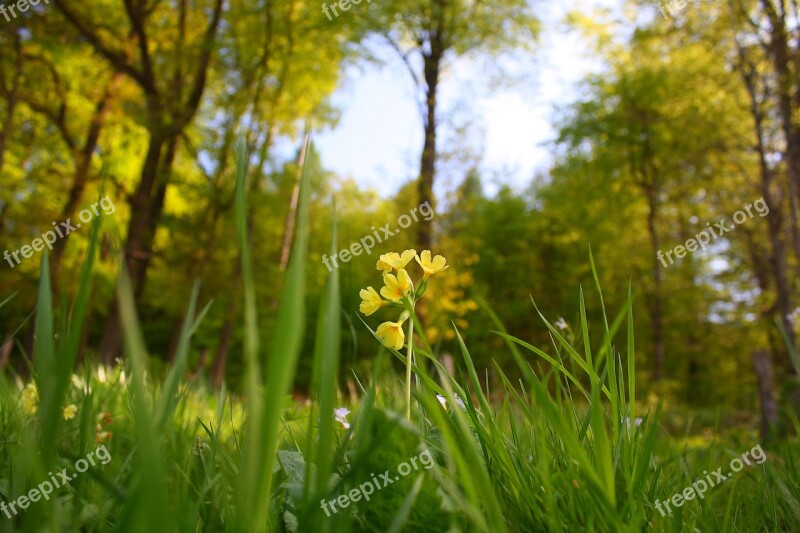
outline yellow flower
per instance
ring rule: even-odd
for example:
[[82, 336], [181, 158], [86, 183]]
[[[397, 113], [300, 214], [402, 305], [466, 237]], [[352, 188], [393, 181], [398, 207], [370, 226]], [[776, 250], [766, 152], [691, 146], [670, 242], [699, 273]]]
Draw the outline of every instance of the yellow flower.
[[411, 291], [412, 287], [411, 279], [405, 269], [399, 268], [397, 277], [391, 274], [385, 273], [383, 277], [385, 285], [380, 292], [382, 296], [389, 300], [394, 301], [400, 300]]
[[396, 350], [400, 350], [403, 346], [404, 342], [404, 332], [402, 327], [403, 321], [398, 322], [385, 322], [377, 327], [376, 334], [383, 344], [388, 347], [392, 347]]
[[416, 259], [419, 264], [422, 268], [424, 272], [423, 279], [427, 279], [432, 275], [445, 270], [450, 267], [444, 263], [446, 263], [446, 259], [441, 255], [437, 255], [431, 260], [431, 252], [428, 250], [424, 250]]
[[24, 389], [22, 393], [22, 404], [23, 410], [26, 414], [31, 415], [35, 414], [38, 408], [39, 398], [38, 390], [34, 382], [30, 382]]
[[416, 251], [412, 249], [406, 250], [401, 254], [395, 252], [391, 252], [380, 256], [376, 266], [377, 270], [383, 270], [385, 274], [389, 272], [393, 269], [399, 270], [404, 268], [411, 259], [416, 257]]
[[70, 420], [74, 419], [78, 410], [76, 406], [72, 404], [71, 404], [63, 408], [63, 416], [64, 420]]
[[373, 287], [370, 286], [366, 289], [362, 289], [359, 294], [362, 300], [360, 306], [360, 310], [364, 315], [369, 316], [388, 303], [388, 302], [380, 298], [380, 297]]

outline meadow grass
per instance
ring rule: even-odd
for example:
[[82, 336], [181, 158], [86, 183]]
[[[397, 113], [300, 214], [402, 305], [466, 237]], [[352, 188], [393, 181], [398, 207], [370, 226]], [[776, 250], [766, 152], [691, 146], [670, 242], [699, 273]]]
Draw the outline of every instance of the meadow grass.
[[[125, 357], [116, 368], [76, 364], [91, 292], [93, 262], [101, 218], [97, 217], [74, 303], [54, 309], [47, 258], [42, 259], [32, 374], [40, 396], [35, 415], [22, 408], [23, 380], [0, 374], [0, 499], [8, 503], [31, 491], [57, 469], [70, 468], [102, 441], [113, 460], [92, 467], [46, 500], [33, 503], [10, 519], [0, 513], [0, 532], [13, 531], [472, 531], [800, 531], [800, 476], [798, 472], [797, 423], [785, 439], [764, 445], [768, 460], [744, 470], [664, 517], [654, 506], [760, 443], [752, 431], [700, 446], [663, 429], [661, 408], [650, 409], [636, 398], [632, 294], [621, 311], [599, 324], [588, 324], [584, 295], [580, 292], [580, 326], [573, 338], [548, 321], [531, 302], [531, 311], [549, 331], [554, 345], [539, 348], [509, 334], [486, 303], [484, 328], [496, 331], [516, 361], [521, 378], [512, 380], [498, 364], [493, 370], [502, 382], [501, 390], [490, 390], [468, 349], [468, 340], [458, 331], [458, 371], [449, 372], [423, 337], [416, 337], [413, 359], [397, 350], [381, 348], [369, 376], [357, 376], [358, 397], [344, 396], [338, 389], [341, 316], [338, 270], [331, 271], [315, 324], [304, 324], [308, 231], [308, 176], [302, 179], [296, 239], [284, 282], [275, 328], [263, 344], [259, 334], [247, 222], [246, 151], [238, 145], [236, 218], [242, 252], [246, 378], [238, 394], [225, 388], [215, 393], [203, 380], [186, 378], [192, 335], [200, 327], [206, 310], [195, 288], [187, 305], [174, 365], [165, 372], [153, 371], [138, 321], [129, 282], [123, 271], [117, 291], [125, 334]], [[415, 470], [359, 501], [327, 513], [323, 504], [353, 491], [427, 449], [435, 460], [433, 467]], [[290, 395], [300, 356], [313, 357], [313, 384], [309, 402], [293, 401]], [[312, 326], [317, 334], [313, 354], [301, 354], [303, 332]], [[349, 429], [333, 418], [336, 407], [350, 408]], [[63, 406], [73, 404], [79, 409], [75, 420], [63, 420]], [[592, 347], [589, 331], [601, 331], [602, 342]], [[604, 305], [593, 260], [597, 296]], [[412, 396], [410, 418], [405, 416], [408, 393]], [[332, 254], [338, 249], [334, 219]], [[416, 331], [423, 329], [412, 313]]]

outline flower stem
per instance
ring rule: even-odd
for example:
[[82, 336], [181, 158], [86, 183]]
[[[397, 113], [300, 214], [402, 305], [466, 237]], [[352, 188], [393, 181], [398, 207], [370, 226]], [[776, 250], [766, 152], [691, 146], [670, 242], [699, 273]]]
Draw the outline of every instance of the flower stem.
[[413, 334], [414, 322], [413, 319], [409, 321], [408, 340], [407, 357], [406, 380], [406, 417], [410, 422], [411, 414], [411, 379], [412, 367], [413, 347], [412, 349], [413, 341]]

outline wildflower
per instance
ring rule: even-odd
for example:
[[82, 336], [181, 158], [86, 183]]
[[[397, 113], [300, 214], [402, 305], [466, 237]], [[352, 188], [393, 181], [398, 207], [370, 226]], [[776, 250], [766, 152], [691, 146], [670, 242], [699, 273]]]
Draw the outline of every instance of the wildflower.
[[[457, 395], [459, 394], [454, 394], [454, 400], [457, 405], [463, 409], [467, 409], [462, 399]], [[441, 395], [437, 395], [437, 399], [444, 408], [448, 407], [447, 406], [447, 401], [446, 397]]]
[[796, 307], [791, 313], [787, 315], [787, 318], [791, 323], [800, 322], [800, 307]]
[[369, 316], [388, 303], [387, 301], [383, 300], [373, 287], [370, 286], [366, 289], [360, 290], [359, 294], [362, 299], [359, 310], [365, 315]]
[[[636, 417], [633, 422], [634, 422], [634, 427], [638, 427], [642, 424], [643, 420], [642, 418]], [[624, 422], [625, 420], [626, 426], [630, 429], [631, 427], [631, 422], [629, 418], [628, 417], [624, 417]]]
[[[406, 344], [406, 335], [403, 329], [403, 323], [409, 318], [413, 318], [408, 326], [409, 330], [407, 342], [406, 371], [406, 418], [411, 419], [411, 376], [414, 363], [413, 336], [415, 306], [425, 293], [428, 287], [428, 277], [447, 269], [446, 260], [443, 256], [438, 255], [431, 259], [431, 253], [428, 249], [422, 252], [422, 257], [418, 256], [415, 250], [409, 249], [400, 253], [392, 252], [382, 255], [376, 265], [377, 269], [383, 271], [384, 285], [378, 295], [371, 286], [359, 292], [362, 299], [360, 311], [366, 315], [370, 315], [385, 305], [404, 309], [396, 322], [389, 321], [381, 323], [374, 333], [384, 346], [399, 350]], [[423, 270], [423, 277], [414, 285], [405, 267], [414, 258]], [[396, 275], [392, 274], [392, 270], [396, 270]], [[459, 399], [458, 403], [463, 406]]]
[[563, 317], [560, 317], [556, 323], [555, 326], [562, 331], [567, 329], [568, 327], [567, 323], [566, 322]]
[[385, 346], [394, 348], [395, 350], [399, 350], [404, 346], [405, 335], [402, 327], [403, 321], [393, 322], [388, 322], [388, 321], [379, 325], [376, 331], [377, 336]]
[[345, 407], [341, 407], [334, 410], [335, 418], [336, 421], [341, 423], [345, 429], [350, 429], [350, 425], [345, 418], [350, 414], [350, 410]]
[[87, 395], [91, 393], [91, 389], [89, 385], [85, 382], [83, 378], [72, 373], [71, 378], [71, 382], [75, 387], [83, 392]]
[[107, 379], [106, 374], [105, 367], [101, 365], [97, 367], [97, 377], [99, 382], [102, 383], [106, 383]]
[[70, 420], [74, 419], [77, 413], [78, 409], [73, 403], [63, 408], [63, 416], [64, 420]]
[[416, 251], [412, 249], [408, 250], [405, 250], [401, 255], [396, 252], [392, 252], [381, 255], [376, 265], [377, 270], [383, 270], [385, 274], [389, 272], [393, 269], [399, 270], [404, 268], [411, 259], [416, 257]]
[[23, 389], [22, 396], [22, 404], [23, 410], [26, 414], [31, 415], [35, 414], [37, 412], [39, 400], [39, 394], [35, 383], [31, 382]]
[[428, 250], [424, 250], [416, 259], [419, 264], [422, 268], [424, 272], [423, 279], [427, 279], [434, 274], [441, 272], [450, 267], [446, 264], [446, 260], [442, 255], [437, 255], [431, 260], [431, 252]]
[[397, 277], [391, 274], [385, 274], [383, 275], [385, 285], [380, 291], [382, 296], [391, 301], [397, 301], [408, 295], [412, 288], [412, 282], [406, 270], [401, 268], [398, 271]]

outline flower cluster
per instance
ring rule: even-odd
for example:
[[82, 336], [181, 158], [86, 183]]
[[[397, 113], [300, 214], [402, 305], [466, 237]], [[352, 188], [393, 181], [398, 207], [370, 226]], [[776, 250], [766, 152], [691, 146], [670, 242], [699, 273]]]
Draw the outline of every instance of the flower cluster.
[[[412, 248], [401, 253], [392, 252], [380, 256], [376, 268], [383, 271], [384, 286], [380, 289], [380, 294], [371, 286], [360, 291], [361, 302], [360, 311], [367, 317], [386, 305], [404, 310], [396, 322], [388, 321], [379, 325], [376, 331], [377, 336], [385, 346], [398, 350], [403, 347], [405, 340], [403, 324], [410, 316], [406, 302], [412, 311], [417, 300], [422, 297], [427, 288], [429, 277], [449, 268], [444, 257], [439, 255], [432, 258], [430, 250], [424, 250], [418, 255]], [[415, 286], [405, 267], [413, 258], [423, 270], [423, 276]]]

